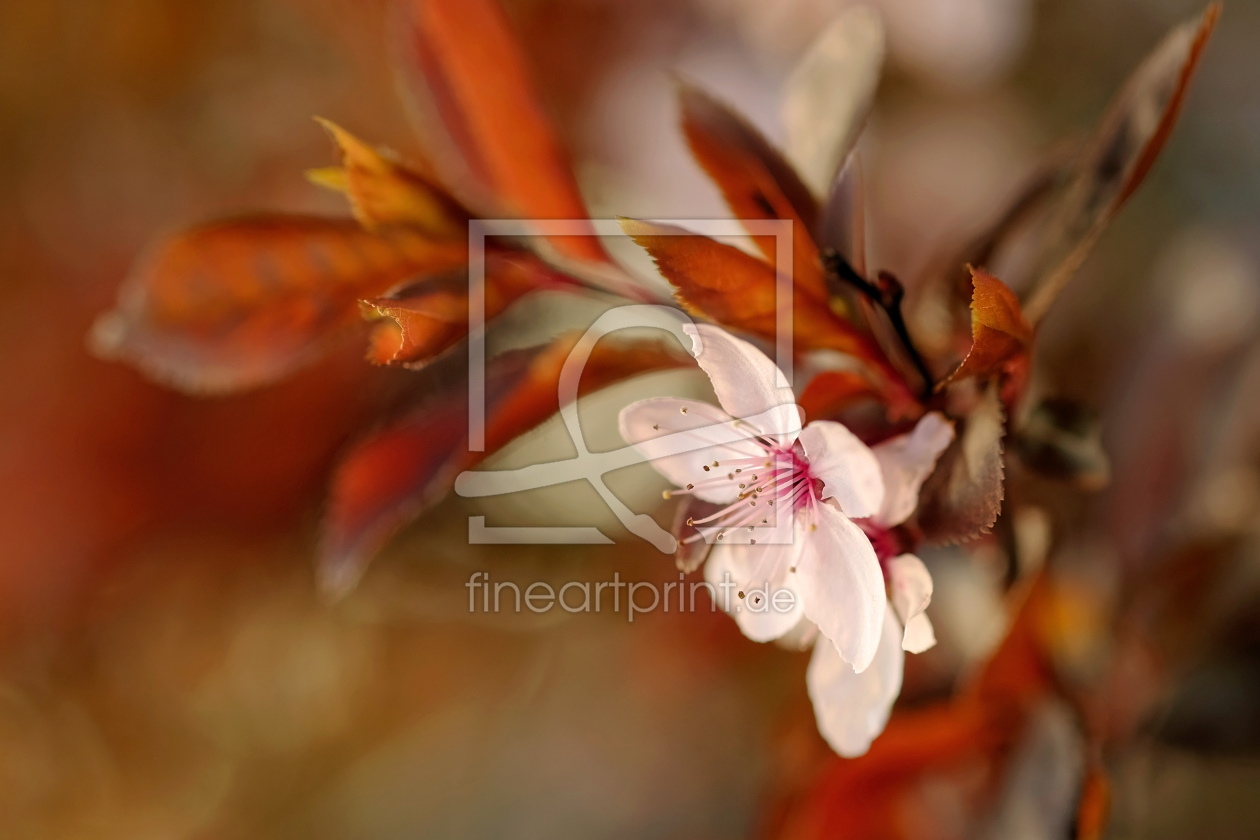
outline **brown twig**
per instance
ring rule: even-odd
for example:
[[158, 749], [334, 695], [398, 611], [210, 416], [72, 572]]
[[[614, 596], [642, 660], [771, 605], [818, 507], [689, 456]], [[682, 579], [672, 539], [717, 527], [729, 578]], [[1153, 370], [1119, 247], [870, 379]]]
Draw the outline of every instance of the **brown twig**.
[[907, 327], [902, 311], [904, 287], [891, 273], [880, 271], [876, 282], [872, 283], [857, 272], [842, 254], [833, 249], [825, 249], [820, 256], [827, 280], [833, 294], [838, 293], [837, 284], [845, 284], [852, 287], [883, 310], [900, 341], [907, 356], [924, 382], [923, 400], [926, 401], [932, 397], [934, 384], [933, 379], [922, 357], [914, 344]]

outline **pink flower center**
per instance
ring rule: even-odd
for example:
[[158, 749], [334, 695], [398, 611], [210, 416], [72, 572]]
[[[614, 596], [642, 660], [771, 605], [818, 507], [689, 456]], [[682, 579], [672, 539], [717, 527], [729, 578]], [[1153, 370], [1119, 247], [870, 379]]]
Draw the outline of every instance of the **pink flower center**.
[[783, 445], [763, 436], [752, 440], [763, 452], [757, 456], [715, 460], [703, 466], [703, 475], [673, 495], [719, 490], [735, 491], [737, 500], [714, 513], [701, 519], [689, 519], [687, 523], [701, 531], [683, 541], [693, 542], [715, 531], [718, 542], [739, 529], [746, 529], [746, 534], [738, 534], [738, 542], [757, 543], [752, 534], [759, 528], [773, 528], [778, 517], [788, 513], [805, 517], [805, 526], [812, 529], [815, 506], [820, 503], [821, 482], [810, 475], [809, 464], [799, 444]]

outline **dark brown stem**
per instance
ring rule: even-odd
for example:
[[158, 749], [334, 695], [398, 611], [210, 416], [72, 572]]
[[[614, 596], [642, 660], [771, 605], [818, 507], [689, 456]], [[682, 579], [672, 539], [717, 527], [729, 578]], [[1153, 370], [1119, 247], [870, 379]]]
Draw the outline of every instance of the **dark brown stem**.
[[923, 398], [925, 402], [932, 397], [934, 384], [932, 376], [911, 338], [902, 311], [904, 288], [891, 273], [880, 271], [875, 284], [860, 275], [842, 255], [833, 249], [826, 249], [820, 256], [827, 280], [833, 294], [837, 293], [836, 284], [842, 283], [852, 287], [884, 311], [898, 337], [907, 356], [924, 382]]

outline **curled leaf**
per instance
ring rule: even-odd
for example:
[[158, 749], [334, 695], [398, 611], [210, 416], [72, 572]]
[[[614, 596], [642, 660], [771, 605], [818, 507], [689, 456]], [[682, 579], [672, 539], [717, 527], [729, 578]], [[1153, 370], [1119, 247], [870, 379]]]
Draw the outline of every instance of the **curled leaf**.
[[952, 382], [975, 376], [983, 377], [998, 373], [1017, 373], [1026, 362], [1026, 357], [1033, 338], [1033, 331], [1021, 311], [1017, 296], [1001, 281], [981, 269], [972, 269], [972, 348], [959, 367], [948, 377], [936, 386], [939, 391]]
[[412, 94], [426, 147], [454, 193], [486, 217], [574, 220], [574, 235], [551, 237], [551, 245], [571, 259], [608, 260], [588, 221], [586, 209], [566, 155], [536, 95], [524, 57], [499, 6], [492, 0], [410, 0], [404, 32], [402, 76]]
[[996, 383], [990, 383], [984, 390], [978, 403], [960, 423], [961, 430], [939, 458], [935, 469], [923, 485], [917, 516], [918, 525], [927, 541], [938, 544], [963, 542], [987, 532], [997, 520], [1004, 497], [1003, 439], [1005, 431], [1005, 419], [1002, 400]]
[[315, 180], [323, 185], [337, 186], [339, 180], [350, 201], [354, 215], [365, 228], [373, 231], [394, 226], [405, 226], [435, 240], [456, 240], [466, 235], [468, 214], [436, 184], [382, 152], [373, 148], [329, 120], [319, 119], [320, 124], [327, 130], [341, 152], [342, 162], [340, 179], [328, 170], [315, 170]]
[[877, 89], [885, 51], [884, 27], [877, 12], [865, 6], [854, 6], [840, 13], [808, 50], [788, 79], [784, 96], [783, 118], [787, 131], [787, 155], [815, 195], [828, 197], [840, 167], [849, 157], [869, 111]]
[[[485, 383], [485, 452], [468, 451], [468, 388], [466, 376], [438, 377], [420, 405], [395, 422], [359, 442], [347, 454], [333, 476], [328, 506], [324, 519], [317, 565], [322, 585], [330, 594], [339, 595], [354, 587], [372, 557], [399, 528], [447, 495], [456, 476], [559, 411], [558, 383], [561, 369], [574, 343], [569, 337], [542, 348], [514, 351], [496, 357], [487, 364]], [[579, 396], [642, 373], [692, 364], [690, 356], [659, 341], [618, 342], [606, 339], [595, 346], [583, 372]]]
[[[425, 278], [416, 283], [393, 290], [387, 296], [364, 302], [367, 317], [379, 321], [373, 332], [368, 357], [373, 363], [422, 367], [466, 337], [469, 329], [470, 280], [465, 271]], [[522, 296], [541, 289], [575, 288], [572, 281], [552, 270], [533, 255], [523, 252], [493, 251], [486, 255], [484, 282], [483, 317], [488, 320], [496, 317]]]
[[1178, 25], [1136, 69], [1110, 107], [1079, 161], [1051, 222], [1050, 233], [1038, 259], [1033, 284], [1024, 310], [1030, 323], [1036, 324], [1084, 261], [1112, 218], [1144, 179], [1172, 131], [1192, 77], [1221, 12], [1221, 3], [1214, 2], [1197, 19]]
[[226, 392], [265, 384], [318, 357], [331, 343], [360, 323], [358, 299], [375, 296], [408, 279], [448, 271], [467, 262], [466, 244], [433, 242], [406, 230], [376, 236], [352, 221], [298, 216], [263, 216], [210, 223], [184, 231], [160, 242], [123, 285], [116, 309], [97, 320], [90, 339], [97, 355], [129, 361], [154, 378], [191, 392]]
[[[816, 226], [818, 203], [795, 171], [756, 129], [729, 107], [696, 88], [681, 82], [679, 88], [683, 130], [694, 156], [720, 189], [734, 216], [741, 220], [791, 220], [793, 224], [793, 264], [796, 282], [804, 291], [821, 299], [826, 299], [826, 290], [820, 272], [817, 249], [810, 233]], [[752, 236], [753, 240], [765, 256], [773, 261], [776, 253], [776, 238], [771, 236]]]

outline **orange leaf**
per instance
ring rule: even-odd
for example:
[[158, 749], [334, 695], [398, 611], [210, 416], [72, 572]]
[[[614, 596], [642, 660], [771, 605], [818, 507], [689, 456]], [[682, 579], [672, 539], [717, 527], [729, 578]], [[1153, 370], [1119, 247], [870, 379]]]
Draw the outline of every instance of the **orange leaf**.
[[806, 415], [807, 420], [834, 418], [840, 413], [863, 399], [878, 398], [878, 391], [866, 377], [854, 370], [834, 370], [820, 373], [810, 380], [800, 398], [799, 403]]
[[[630, 219], [620, 219], [622, 229], [652, 256], [661, 274], [675, 286], [678, 299], [691, 313], [712, 319], [722, 325], [773, 341], [777, 331], [777, 277], [773, 266], [734, 247], [698, 235], [682, 232], [681, 228]], [[882, 398], [899, 413], [910, 413], [909, 407], [917, 405], [903, 378], [891, 367], [875, 342], [850, 322], [834, 314], [828, 306], [793, 283], [792, 293], [793, 342], [798, 353], [813, 349], [830, 349], [853, 355], [867, 365], [876, 377]]]
[[1104, 769], [1097, 763], [1093, 763], [1088, 770], [1081, 793], [1077, 813], [1075, 837], [1079, 840], [1101, 840], [1106, 830], [1111, 801], [1111, 786]]
[[380, 236], [362, 230], [356, 222], [297, 216], [268, 216], [216, 222], [186, 230], [160, 243], [137, 267], [120, 292], [118, 308], [98, 319], [92, 334], [93, 349], [101, 356], [128, 360], [150, 376], [192, 392], [224, 392], [265, 384], [316, 358], [336, 339], [359, 323], [358, 298], [380, 294], [408, 278], [451, 269], [466, 263], [466, 246], [463, 242], [435, 243], [406, 231]]
[[[441, 387], [426, 389], [426, 401], [395, 423], [360, 442], [348, 453], [333, 477], [318, 559], [322, 584], [336, 595], [352, 589], [372, 557], [400, 527], [446, 496], [457, 475], [559, 411], [558, 381], [561, 369], [574, 341], [567, 337], [545, 347], [514, 351], [494, 358], [487, 364], [485, 452], [470, 452], [467, 448], [467, 377], [458, 376]], [[624, 379], [655, 370], [689, 366], [693, 360], [679, 349], [655, 341], [621, 342], [606, 340], [596, 345], [584, 369], [579, 395]]]
[[1024, 311], [1034, 325], [1042, 318], [1057, 295], [1077, 271], [1113, 217], [1142, 182], [1166, 142], [1177, 119], [1190, 82], [1221, 12], [1221, 2], [1212, 2], [1198, 18], [1174, 28], [1131, 76], [1111, 105], [1077, 165], [1052, 222], [1051, 233], [1037, 261], [1033, 287]]
[[1011, 372], [1028, 350], [1033, 337], [1033, 331], [1021, 311], [1018, 298], [1004, 283], [981, 269], [972, 268], [973, 295], [971, 304], [973, 346], [963, 362], [952, 374], [937, 385], [937, 391], [951, 383], [973, 376], [986, 376], [1000, 372]]
[[[422, 367], [467, 336], [469, 321], [469, 279], [466, 272], [462, 272], [427, 278], [416, 284], [398, 289], [388, 296], [364, 302], [378, 316], [385, 316], [373, 332], [368, 358], [375, 363]], [[487, 254], [484, 293], [484, 318], [493, 319], [524, 294], [544, 288], [574, 288], [572, 281], [550, 269], [538, 259], [527, 253], [494, 252]]]
[[[682, 110], [682, 126], [693, 155], [718, 186], [733, 214], [740, 220], [792, 220], [794, 281], [808, 294], [824, 301], [828, 298], [812, 233], [817, 223], [818, 209], [817, 201], [791, 166], [744, 118], [727, 106], [694, 87], [681, 83], [679, 91]], [[775, 259], [776, 239], [772, 236], [752, 236], [753, 240], [769, 260]]]
[[[468, 215], [445, 191], [430, 180], [363, 142], [331, 121], [319, 119], [320, 124], [328, 131], [342, 154], [342, 178], [354, 215], [365, 228], [373, 231], [394, 226], [409, 227], [430, 238], [441, 240], [457, 240], [466, 235]], [[325, 180], [331, 175], [325, 170], [320, 170], [320, 180]]]
[[[421, 113], [421, 126], [430, 152], [453, 190], [485, 216], [507, 215], [515, 218], [586, 220], [587, 211], [567, 159], [529, 79], [526, 62], [503, 13], [494, 0], [412, 0], [410, 26], [404, 52], [409, 60], [403, 69]], [[563, 254], [576, 259], [607, 260], [602, 247], [592, 235], [553, 237], [550, 243]], [[594, 230], [585, 221], [577, 227], [584, 233]]]

